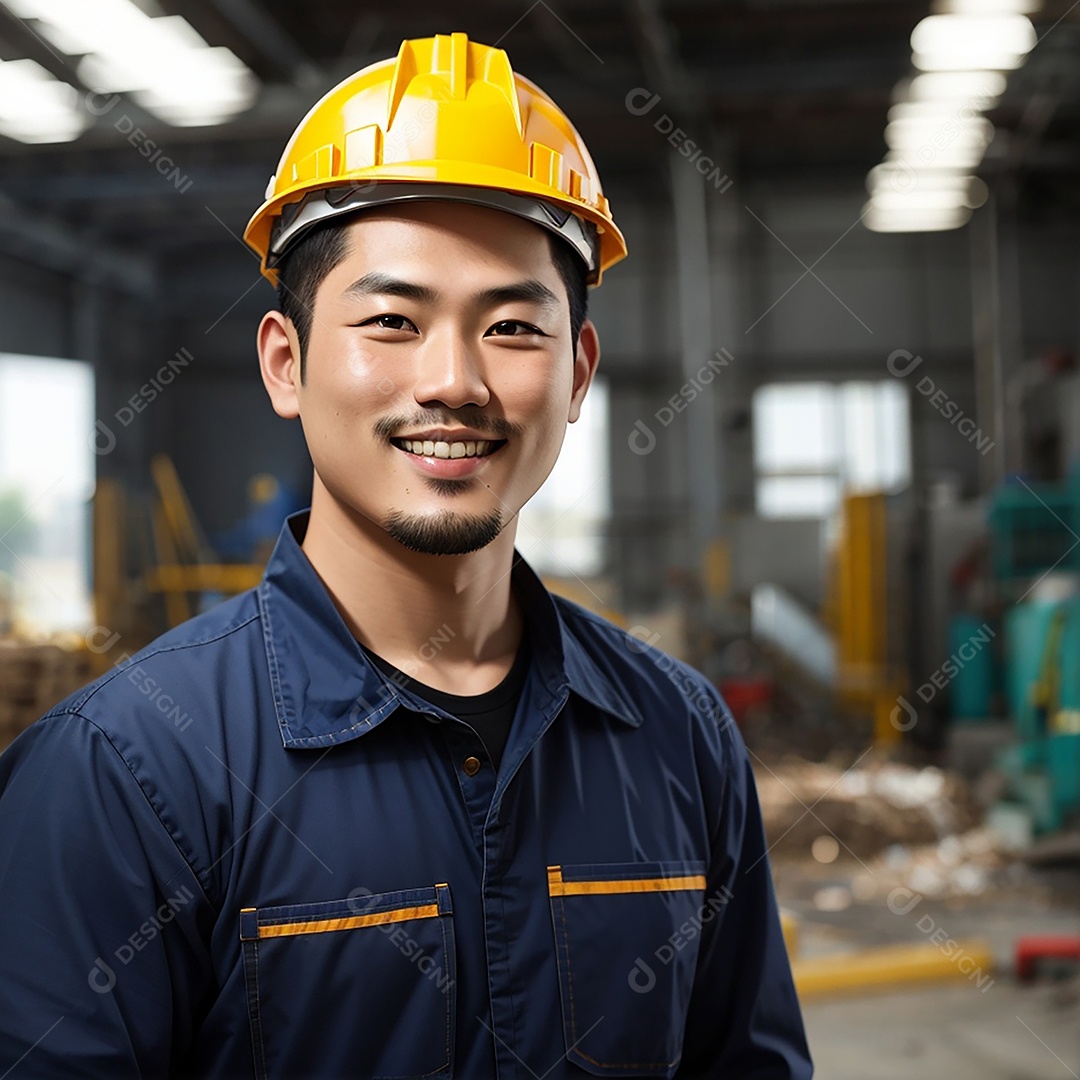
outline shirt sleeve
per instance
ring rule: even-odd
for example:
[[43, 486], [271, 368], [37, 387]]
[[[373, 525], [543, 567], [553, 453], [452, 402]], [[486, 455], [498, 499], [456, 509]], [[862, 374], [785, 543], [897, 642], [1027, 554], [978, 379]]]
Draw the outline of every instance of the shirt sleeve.
[[756, 787], [746, 747], [726, 705], [713, 690], [711, 699], [716, 710], [715, 727], [708, 741], [713, 782], [706, 790], [719, 791], [719, 815], [713, 835], [705, 901], [718, 915], [704, 924], [677, 1080], [810, 1080], [813, 1070], [780, 923]]
[[0, 988], [0, 1074], [9, 1069], [20, 1078], [90, 1077], [115, 1078], [163, 1077], [191, 1039], [194, 1003], [205, 999], [211, 973], [206, 942], [213, 913], [199, 882], [129, 766], [99, 726], [82, 716], [71, 713], [45, 717], [22, 734], [0, 758], [0, 936], [4, 951]]

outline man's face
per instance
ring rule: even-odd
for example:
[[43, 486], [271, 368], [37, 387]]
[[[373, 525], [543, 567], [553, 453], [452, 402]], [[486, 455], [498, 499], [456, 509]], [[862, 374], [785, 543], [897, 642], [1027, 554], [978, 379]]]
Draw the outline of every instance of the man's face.
[[361, 213], [348, 224], [348, 254], [318, 287], [302, 386], [297, 362], [289, 371], [296, 411], [272, 392], [278, 412], [300, 416], [319, 481], [339, 504], [375, 525], [407, 548], [429, 554], [463, 554], [492, 542], [549, 475], [560, 450], [568, 421], [576, 420], [598, 356], [594, 329], [587, 323], [577, 353], [571, 348], [568, 299], [543, 228], [500, 211], [458, 203], [422, 201]]

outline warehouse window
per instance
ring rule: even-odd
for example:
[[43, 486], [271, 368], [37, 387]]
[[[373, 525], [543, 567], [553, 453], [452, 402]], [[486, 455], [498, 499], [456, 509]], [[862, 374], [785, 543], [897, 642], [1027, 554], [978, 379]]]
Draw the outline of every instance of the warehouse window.
[[81, 362], [0, 353], [0, 633], [14, 631], [27, 636], [45, 635], [55, 631], [82, 630], [90, 625], [90, 504], [94, 480], [94, 454], [89, 438], [94, 426], [94, 381], [91, 366]]
[[836, 510], [844, 491], [897, 490], [910, 482], [910, 461], [908, 400], [905, 388], [895, 381], [833, 383], [817, 382], [774, 383], [760, 388], [753, 397], [753, 422], [757, 512], [764, 517], [827, 517]]
[[549, 477], [533, 497], [520, 511], [515, 543], [518, 550], [537, 572], [557, 576], [587, 576], [602, 572], [605, 562], [604, 538], [610, 516], [609, 431], [609, 399], [607, 382], [597, 376], [588, 390], [578, 421], [568, 425], [561, 453]]

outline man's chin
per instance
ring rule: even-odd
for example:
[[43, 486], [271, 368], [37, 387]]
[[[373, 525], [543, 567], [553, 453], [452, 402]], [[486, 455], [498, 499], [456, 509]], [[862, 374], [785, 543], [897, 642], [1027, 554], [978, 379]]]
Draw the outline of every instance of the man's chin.
[[460, 555], [481, 549], [495, 540], [503, 529], [502, 517], [497, 509], [487, 514], [471, 514], [448, 510], [442, 510], [432, 514], [409, 514], [393, 510], [388, 516], [383, 527], [387, 534], [411, 551], [431, 555]]

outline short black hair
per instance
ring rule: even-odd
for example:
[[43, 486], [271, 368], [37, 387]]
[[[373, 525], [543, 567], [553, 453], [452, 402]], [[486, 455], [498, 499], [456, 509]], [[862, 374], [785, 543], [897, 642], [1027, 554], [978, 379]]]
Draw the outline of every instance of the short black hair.
[[[346, 224], [356, 218], [348, 214], [344, 220], [337, 218], [322, 222], [308, 230], [285, 255], [278, 265], [277, 303], [279, 311], [294, 323], [299, 341], [301, 356], [301, 383], [305, 381], [307, 349], [310, 338], [316, 293], [323, 280], [347, 255]], [[552, 260], [567, 291], [569, 306], [572, 350], [576, 351], [580, 330], [587, 315], [588, 300], [587, 269], [584, 262], [569, 244], [547, 230]]]

